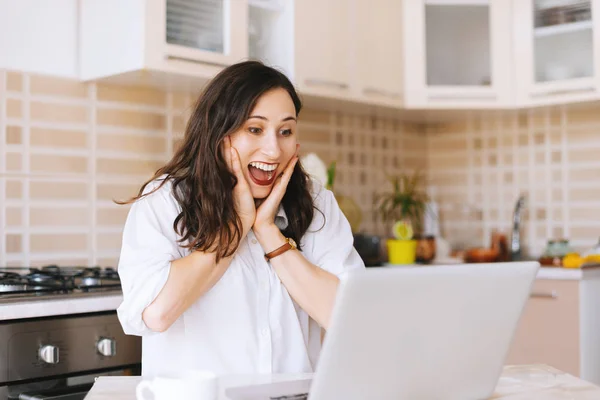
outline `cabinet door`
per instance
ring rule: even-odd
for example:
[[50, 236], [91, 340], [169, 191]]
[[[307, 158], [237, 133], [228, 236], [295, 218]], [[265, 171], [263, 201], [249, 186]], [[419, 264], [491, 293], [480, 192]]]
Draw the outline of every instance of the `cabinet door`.
[[405, 82], [407, 105], [416, 107], [485, 108], [493, 108], [511, 105], [511, 37], [506, 30], [511, 24], [511, 4], [505, 0], [405, 0], [403, 17], [405, 56]]
[[294, 39], [295, 57], [293, 76], [295, 83], [302, 90], [310, 94], [337, 97], [346, 97], [350, 90], [351, 37], [350, 32], [350, 6], [347, 0], [296, 0], [294, 9], [295, 31]]
[[580, 375], [580, 352], [579, 281], [538, 280], [535, 284], [519, 324], [507, 359], [505, 364], [547, 364], [576, 376]]
[[354, 13], [355, 21], [354, 25], [355, 29], [354, 36], [356, 45], [355, 49], [356, 53], [355, 61], [357, 77], [357, 94], [363, 101], [380, 103], [399, 106], [402, 104], [403, 84], [403, 64], [402, 27], [400, 23], [402, 12], [402, 2], [395, 0], [355, 0], [356, 9]]
[[149, 37], [147, 45], [151, 55], [160, 58], [224, 65], [230, 65], [247, 57], [248, 51], [248, 39], [247, 26], [248, 5], [247, 0], [148, 0], [147, 5], [147, 16], [146, 25]]
[[519, 106], [550, 104], [571, 101], [596, 99], [599, 93], [600, 47], [600, 0], [557, 0], [550, 2], [546, 0], [514, 0], [515, 70]]

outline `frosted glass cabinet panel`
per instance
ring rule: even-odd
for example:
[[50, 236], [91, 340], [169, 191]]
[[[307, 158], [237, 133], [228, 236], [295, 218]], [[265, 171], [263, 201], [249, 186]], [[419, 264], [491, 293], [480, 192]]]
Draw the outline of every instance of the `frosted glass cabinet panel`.
[[543, 104], [592, 99], [598, 96], [599, 38], [598, 20], [600, 12], [598, 0], [514, 0], [515, 21], [514, 25], [515, 33], [516, 73], [518, 93], [518, 102], [522, 104]]
[[405, 58], [405, 75], [406, 103], [411, 108], [498, 108], [509, 107], [513, 99], [510, 82], [511, 46], [511, 36], [506, 32], [512, 21], [511, 4], [505, 0], [405, 0], [403, 17]]

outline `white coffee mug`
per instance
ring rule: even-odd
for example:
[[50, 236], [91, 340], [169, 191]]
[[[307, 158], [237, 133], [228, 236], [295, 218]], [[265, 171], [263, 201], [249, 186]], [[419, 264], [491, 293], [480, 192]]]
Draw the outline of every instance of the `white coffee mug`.
[[[144, 380], [139, 383], [136, 388], [136, 400], [160, 400], [183, 399], [188, 398], [186, 393], [186, 386], [181, 378], [168, 377], [156, 377], [151, 380]], [[150, 392], [154, 395], [152, 397], [148, 397], [148, 392]]]
[[148, 392], [152, 392], [154, 400], [190, 399], [193, 400], [217, 400], [217, 378], [215, 374], [209, 371], [197, 370], [188, 370], [173, 377], [166, 377], [158, 376], [151, 380], [144, 380], [137, 385], [136, 390], [136, 396], [137, 400], [152, 400], [147, 396]]
[[200, 370], [188, 370], [182, 375], [186, 383], [187, 389], [190, 394], [190, 399], [201, 400], [217, 400], [217, 375], [210, 371]]

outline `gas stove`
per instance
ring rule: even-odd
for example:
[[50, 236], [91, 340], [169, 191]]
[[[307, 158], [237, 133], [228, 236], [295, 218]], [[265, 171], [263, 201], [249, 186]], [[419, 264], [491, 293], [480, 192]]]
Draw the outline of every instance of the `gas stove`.
[[[0, 400], [34, 399], [83, 400], [98, 375], [139, 375], [141, 371], [141, 337], [125, 335], [113, 308], [101, 311], [87, 312], [79, 310], [71, 314], [50, 314], [40, 317], [19, 317], [0, 320]], [[85, 298], [85, 302], [100, 302], [121, 292], [121, 284], [117, 271], [112, 268], [88, 267], [69, 267], [49, 265], [42, 267], [18, 268], [0, 268], [0, 305], [6, 308], [23, 307], [27, 308], [54, 307], [59, 303], [77, 304], [75, 300]]]
[[50, 296], [79, 296], [91, 293], [114, 291], [120, 291], [121, 285], [117, 271], [112, 268], [88, 267], [60, 267], [56, 265], [49, 265], [38, 268], [0, 268], [0, 303], [8, 300], [39, 299], [44, 299]]

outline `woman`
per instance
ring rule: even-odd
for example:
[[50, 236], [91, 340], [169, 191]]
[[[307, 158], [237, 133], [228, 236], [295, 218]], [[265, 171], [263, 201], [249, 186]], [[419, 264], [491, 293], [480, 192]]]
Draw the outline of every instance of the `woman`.
[[310, 372], [314, 370], [320, 349], [321, 327], [327, 330], [340, 276], [347, 270], [365, 267], [353, 246], [352, 233], [331, 192], [311, 181], [298, 163], [297, 121], [302, 104], [290, 81], [281, 72], [253, 61], [229, 66], [213, 79], [197, 102], [187, 127], [183, 144], [170, 161], [142, 186], [138, 195], [126, 203], [133, 203], [124, 228], [121, 254], [118, 267], [125, 299], [117, 311], [125, 333], [143, 336], [143, 374], [151, 376], [185, 368], [208, 369], [220, 374], [249, 373]]

